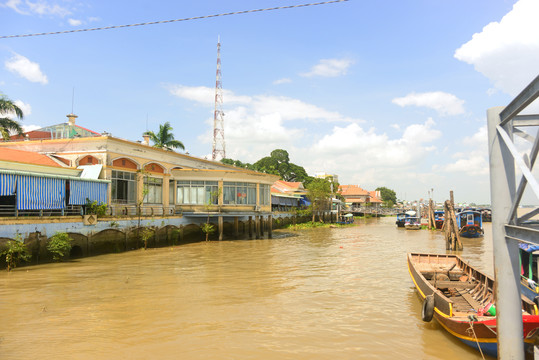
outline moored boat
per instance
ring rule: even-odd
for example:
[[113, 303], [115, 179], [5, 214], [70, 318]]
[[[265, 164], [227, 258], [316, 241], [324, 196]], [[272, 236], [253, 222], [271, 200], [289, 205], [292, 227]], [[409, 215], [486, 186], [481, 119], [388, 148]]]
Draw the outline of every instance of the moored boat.
[[481, 209], [482, 221], [485, 222], [492, 222], [492, 213], [491, 209], [490, 209], [484, 208], [486, 209]]
[[410, 230], [417, 230], [421, 229], [421, 223], [420, 218], [419, 218], [415, 216], [409, 216], [405, 218], [405, 223], [404, 225], [405, 229]]
[[404, 227], [406, 215], [405, 213], [398, 213], [396, 223], [397, 227]]
[[[494, 280], [471, 266], [456, 255], [409, 253], [408, 258], [408, 269], [419, 295], [423, 301], [422, 316], [423, 321], [430, 321], [434, 316], [443, 328], [466, 344], [481, 351], [493, 357], [497, 357], [497, 339], [494, 294]], [[523, 335], [525, 350], [533, 352], [533, 345], [539, 325], [539, 313], [535, 303], [522, 295], [522, 309]]]
[[444, 215], [445, 217], [444, 211], [436, 210], [438, 211], [434, 211], [435, 221], [435, 225], [436, 229], [441, 229], [443, 228], [444, 220]]
[[475, 238], [483, 236], [482, 219], [481, 213], [479, 211], [471, 210], [463, 210], [456, 214], [456, 219], [459, 230], [460, 236], [471, 238]]
[[536, 304], [539, 303], [539, 252], [539, 246], [525, 243], [519, 243], [519, 256], [521, 268], [521, 290], [522, 294], [535, 302]]

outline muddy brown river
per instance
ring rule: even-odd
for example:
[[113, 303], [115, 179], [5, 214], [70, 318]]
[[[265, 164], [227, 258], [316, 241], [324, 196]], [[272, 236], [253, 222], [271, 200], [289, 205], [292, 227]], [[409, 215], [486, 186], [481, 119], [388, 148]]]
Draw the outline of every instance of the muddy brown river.
[[[340, 359], [481, 359], [480, 353], [464, 345], [443, 330], [434, 320], [430, 323], [421, 322], [421, 304], [407, 270], [406, 252], [446, 252], [443, 236], [440, 232], [403, 230], [395, 226], [395, 218], [356, 220], [357, 226], [297, 231], [290, 237], [282, 230], [274, 231], [274, 239], [201, 242], [173, 247], [135, 251], [81, 259], [75, 261], [18, 268], [12, 272], [0, 271], [0, 359]], [[464, 239], [464, 249], [460, 254], [473, 265], [492, 275], [491, 226], [487, 222], [483, 239]]]

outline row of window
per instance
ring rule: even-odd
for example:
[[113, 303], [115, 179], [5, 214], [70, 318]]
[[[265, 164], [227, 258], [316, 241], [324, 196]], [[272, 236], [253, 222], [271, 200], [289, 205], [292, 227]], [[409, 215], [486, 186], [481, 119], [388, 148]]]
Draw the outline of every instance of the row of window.
[[[176, 196], [174, 199], [174, 180], [169, 180], [169, 189], [171, 189], [169, 199], [170, 204], [178, 204], [203, 205], [218, 204], [219, 194], [218, 181], [176, 181]], [[120, 203], [131, 204], [136, 202], [136, 173], [112, 170], [111, 185], [112, 192], [111, 201], [115, 203]], [[246, 205], [257, 205], [256, 192], [256, 184], [252, 183], [234, 182], [223, 182], [223, 187], [222, 191], [223, 199], [223, 204]], [[163, 179], [144, 176], [143, 202], [150, 204], [162, 204], [162, 195]], [[270, 185], [259, 184], [259, 201], [260, 205], [270, 205]]]

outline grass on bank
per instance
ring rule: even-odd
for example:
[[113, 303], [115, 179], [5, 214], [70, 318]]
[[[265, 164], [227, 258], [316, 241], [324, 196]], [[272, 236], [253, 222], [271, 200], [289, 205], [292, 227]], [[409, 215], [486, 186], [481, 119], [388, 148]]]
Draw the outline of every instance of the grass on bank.
[[333, 227], [331, 228], [342, 227], [348, 227], [354, 225], [354, 223], [348, 224], [325, 223], [317, 222], [307, 222], [305, 223], [300, 223], [295, 225], [291, 224], [287, 225], [286, 229], [297, 230], [307, 229], [320, 228], [326, 228]]

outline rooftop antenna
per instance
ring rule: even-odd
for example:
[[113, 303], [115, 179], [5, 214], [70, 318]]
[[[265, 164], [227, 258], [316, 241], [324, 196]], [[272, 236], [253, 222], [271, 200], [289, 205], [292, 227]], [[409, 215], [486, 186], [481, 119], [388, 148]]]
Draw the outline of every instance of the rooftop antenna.
[[214, 121], [213, 134], [212, 159], [213, 161], [217, 161], [226, 158], [224, 131], [224, 114], [222, 110], [222, 104], [223, 100], [222, 95], [221, 70], [220, 49], [221, 46], [220, 41], [220, 36], [218, 36], [217, 51], [217, 63], [216, 76], [215, 99]]
[[73, 114], [74, 112], [74, 97], [75, 89], [73, 86], [72, 95], [72, 109], [71, 113]]
[[74, 111], [74, 95], [75, 91], [73, 86], [72, 97], [72, 110], [70, 114], [66, 115], [66, 116], [68, 119], [68, 124], [71, 126], [75, 125], [76, 118], [79, 117], [75, 115], [73, 111]]

